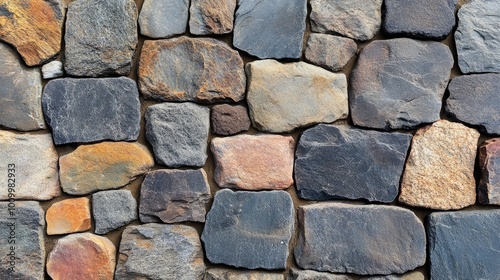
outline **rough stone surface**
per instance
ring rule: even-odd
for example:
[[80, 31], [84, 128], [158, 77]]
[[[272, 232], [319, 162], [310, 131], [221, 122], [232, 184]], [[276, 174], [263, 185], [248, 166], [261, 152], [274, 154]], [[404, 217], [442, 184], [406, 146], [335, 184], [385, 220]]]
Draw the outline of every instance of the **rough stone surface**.
[[130, 223], [138, 218], [137, 211], [137, 202], [129, 190], [112, 190], [108, 191], [103, 191], [92, 194], [92, 203], [93, 215], [95, 222], [95, 233], [100, 234], [105, 234], [113, 230]]
[[142, 48], [138, 74], [141, 93], [147, 98], [168, 101], [194, 101], [208, 103], [223, 101], [241, 101], [245, 96], [245, 76], [243, 68], [243, 61], [237, 52], [221, 41], [209, 38], [195, 38], [181, 37], [167, 40], [146, 40]]
[[399, 201], [408, 205], [442, 210], [459, 209], [474, 204], [476, 199], [476, 183], [474, 177], [474, 167], [479, 133], [475, 130], [458, 123], [441, 120], [429, 126], [419, 129], [413, 138], [411, 150], [406, 165], [402, 180]]
[[150, 223], [136, 226], [128, 226], [123, 233], [120, 245], [119, 254], [119, 258], [115, 275], [115, 279], [149, 279], [168, 280], [172, 279], [187, 280], [202, 280], [205, 268], [203, 257], [203, 252], [199, 236], [195, 228], [183, 225], [166, 225]]
[[336, 274], [325, 272], [320, 272], [312, 270], [301, 270], [292, 268], [289, 272], [287, 276], [286, 280], [355, 280], [358, 278], [357, 277], [349, 275], [340, 274]]
[[196, 170], [159, 170], [153, 171], [147, 174], [141, 186], [141, 194], [139, 212], [140, 219], [143, 223], [152, 222], [157, 222], [172, 223], [188, 221], [201, 222], [205, 222], [206, 208], [210, 198], [210, 188], [208, 184], [206, 172], [202, 169]]
[[246, 191], [234, 192], [227, 189], [216, 192], [212, 207], [208, 214], [202, 236], [207, 257], [210, 262], [216, 264], [222, 264], [251, 269], [261, 268], [268, 269], [285, 269], [288, 255], [288, 246], [294, 226], [294, 211], [291, 197], [288, 193], [281, 191], [250, 192]]
[[248, 63], [246, 69], [248, 80], [247, 100], [251, 119], [253, 124], [257, 129], [268, 132], [278, 133], [291, 131], [296, 128], [323, 122], [330, 123], [348, 116], [347, 86], [346, 76], [342, 74], [335, 74], [318, 67], [302, 62], [283, 64], [273, 60], [265, 60]]
[[52, 129], [55, 145], [79, 142], [93, 142], [102, 140], [127, 141], [138, 139], [140, 124], [140, 103], [136, 82], [128, 78], [121, 77], [119, 78], [103, 78], [99, 79], [91, 78], [85, 79], [63, 78], [49, 81], [45, 87], [42, 98], [42, 106], [46, 121]]
[[294, 149], [295, 141], [291, 136], [271, 135], [261, 134], [259, 135], [239, 135], [231, 137], [219, 138], [212, 139], [211, 146], [211, 150], [213, 154], [215, 163], [215, 180], [218, 185], [223, 188], [233, 188], [251, 190], [274, 189], [285, 189], [289, 187], [293, 184], [293, 176]]
[[339, 203], [322, 203], [299, 207], [299, 218], [300, 228], [298, 244], [295, 248], [295, 258], [297, 265], [305, 269], [343, 273], [352, 273], [364, 275], [402, 273], [413, 269], [424, 264], [426, 257], [426, 242], [424, 226], [413, 212], [403, 208], [392, 206], [368, 205], [355, 205]]
[[82, 76], [128, 75], [132, 65], [132, 58], [138, 42], [137, 29], [137, 8], [134, 0], [108, 0], [104, 1], [86, 0], [78, 0], [68, 4], [65, 39], [65, 70], [69, 75]]
[[211, 113], [211, 117], [212, 131], [217, 134], [226, 136], [236, 134], [243, 131], [248, 131], [250, 127], [251, 123], [249, 117], [248, 112], [246, 107], [239, 105], [220, 104], [222, 105], [216, 105], [212, 108]]
[[235, 47], [261, 59], [268, 58], [274, 58], [278, 59], [285, 58], [300, 58], [302, 54], [302, 43], [306, 26], [307, 6], [307, 0], [279, 0], [271, 1], [249, 0], [239, 0], [235, 16], [233, 43]]
[[[7, 179], [8, 173], [14, 173], [16, 177], [10, 177], [14, 180], [15, 188], [15, 199], [49, 200], [60, 195], [61, 191], [59, 184], [58, 168], [57, 163], [58, 159], [58, 155], [54, 147], [50, 134], [19, 134], [8, 131], [4, 131], [0, 130], [0, 169], [5, 179], [0, 181], [0, 200], [4, 200], [9, 199], [8, 184], [14, 182]], [[14, 171], [9, 172], [9, 169], [14, 169]]]
[[460, 70], [464, 73], [495, 72], [500, 74], [500, 2], [496, 0], [475, 0], [468, 2], [462, 6], [458, 12], [458, 26], [454, 35], [458, 56], [458, 63]]
[[146, 122], [146, 137], [149, 143], [152, 145], [157, 163], [170, 167], [191, 166], [200, 167], [204, 165], [207, 158], [207, 147], [210, 122], [210, 109], [206, 107], [190, 103], [164, 103], [151, 106], [147, 109], [145, 116]]
[[82, 145], [72, 152], [60, 157], [59, 161], [61, 186], [64, 192], [74, 195], [84, 195], [99, 190], [115, 189], [123, 186], [127, 184], [138, 176], [148, 171], [155, 164], [152, 156], [146, 147], [139, 143], [119, 142], [101, 142], [101, 143], [89, 145]]
[[326, 200], [334, 198], [361, 199], [389, 203], [395, 200], [399, 192], [399, 184], [411, 138], [411, 134], [381, 132], [369, 130], [362, 130], [351, 127], [320, 124], [313, 128], [306, 130], [301, 136], [296, 153], [295, 170], [295, 180], [299, 197], [310, 200]]
[[430, 123], [439, 120], [442, 100], [453, 64], [453, 59], [450, 49], [442, 43], [420, 41], [404, 38], [373, 41], [364, 48], [359, 57], [356, 65], [351, 74], [349, 98], [351, 113], [354, 124], [365, 127], [384, 129], [412, 129], [423, 123]]
[[[2, 257], [0, 264], [0, 279], [27, 279], [40, 280], [44, 279], [45, 250], [44, 235], [44, 213], [38, 202], [30, 201], [15, 201], [15, 207], [9, 207], [9, 202], [0, 202], [0, 233], [3, 238], [0, 239], [0, 253]], [[15, 250], [10, 250], [12, 245]], [[13, 270], [8, 268], [14, 266]], [[15, 244], [11, 243], [15, 239]]]
[[484, 142], [479, 149], [479, 164], [481, 171], [481, 179], [478, 188], [478, 200], [484, 204], [493, 204], [500, 205], [500, 138], [495, 138]]
[[284, 275], [280, 273], [262, 272], [258, 271], [244, 270], [236, 270], [217, 268], [213, 268], [206, 271], [205, 275], [204, 280], [285, 280]]
[[357, 52], [357, 45], [355, 41], [351, 39], [339, 36], [324, 34], [315, 34], [313, 33], [309, 35], [305, 51], [305, 60], [311, 63], [325, 68], [331, 71], [338, 71], [342, 69]]
[[47, 229], [47, 235], [53, 235], [64, 234], [85, 231], [91, 229], [90, 203], [89, 199], [85, 197], [67, 199], [54, 203], [48, 208], [46, 213]]
[[189, 16], [189, 0], [144, 0], [139, 17], [140, 34], [153, 38], [166, 38], [185, 33]]
[[51, 62], [46, 64], [42, 66], [42, 71], [43, 79], [48, 79], [60, 77], [64, 75], [63, 66], [62, 62], [58, 61], [53, 61]]
[[316, 32], [325, 33], [334, 32], [350, 38], [363, 41], [372, 39], [379, 30], [381, 25], [381, 10], [383, 0], [352, 0], [348, 1], [340, 0], [311, 0], [311, 31]]
[[432, 39], [441, 40], [448, 36], [455, 26], [455, 10], [458, 0], [384, 0], [384, 11], [383, 30], [388, 34], [394, 36], [399, 36], [426, 39]]
[[429, 245], [430, 267], [431, 279], [496, 279], [500, 274], [500, 267], [498, 263], [500, 256], [500, 210], [495, 210], [467, 211], [459, 212], [437, 213], [431, 213], [427, 220]]
[[62, 33], [62, 27], [64, 20], [64, 8], [63, 3], [59, 0], [20, 0], [12, 1], [4, 0], [0, 2], [0, 40], [4, 41], [14, 46], [23, 58], [28, 67], [41, 64], [49, 60], [60, 52]]
[[115, 259], [116, 249], [112, 242], [108, 239], [91, 233], [78, 233], [66, 236], [57, 240], [53, 250], [49, 253], [47, 263], [47, 272], [53, 280], [61, 280], [65, 279], [80, 280], [97, 279], [108, 280], [112, 280], [115, 267]]
[[226, 34], [232, 32], [233, 28], [234, 16], [237, 0], [191, 0], [190, 13], [191, 16], [189, 21], [190, 33], [197, 35], [222, 34]]
[[479, 126], [488, 133], [493, 134], [500, 135], [500, 74], [473, 74], [471, 75], [460, 76], [453, 79], [448, 86], [449, 97], [446, 101], [446, 111], [453, 117], [461, 121], [472, 125]]

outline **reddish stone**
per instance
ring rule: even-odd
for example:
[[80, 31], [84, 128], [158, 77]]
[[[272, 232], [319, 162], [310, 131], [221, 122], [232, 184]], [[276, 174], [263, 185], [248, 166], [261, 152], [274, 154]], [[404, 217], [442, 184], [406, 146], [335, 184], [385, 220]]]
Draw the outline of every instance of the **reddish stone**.
[[500, 138], [494, 138], [483, 143], [479, 150], [479, 162], [481, 170], [481, 180], [478, 187], [478, 198], [481, 203], [486, 204], [491, 204], [500, 205]]
[[49, 207], [46, 213], [47, 229], [47, 234], [49, 235], [64, 234], [85, 231], [91, 228], [90, 204], [89, 199], [85, 197], [68, 199], [55, 203]]
[[232, 135], [249, 129], [251, 124], [246, 107], [238, 105], [237, 106], [233, 106], [226, 104], [221, 104], [213, 107], [211, 113], [211, 117], [212, 129], [214, 133], [221, 135]]

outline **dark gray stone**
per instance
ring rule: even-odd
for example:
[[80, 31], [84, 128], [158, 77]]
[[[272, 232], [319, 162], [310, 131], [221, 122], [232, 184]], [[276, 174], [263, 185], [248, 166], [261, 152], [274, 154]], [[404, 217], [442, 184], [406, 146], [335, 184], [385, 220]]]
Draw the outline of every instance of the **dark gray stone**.
[[500, 138], [494, 138], [486, 141], [479, 147], [479, 167], [481, 171], [481, 179], [477, 187], [477, 196], [479, 201], [484, 204], [493, 204], [500, 205]]
[[236, 12], [235, 19], [233, 43], [235, 47], [257, 57], [262, 59], [267, 58], [293, 58], [297, 59], [301, 57], [302, 53], [302, 46], [303, 38], [306, 26], [307, 6], [307, 0], [279, 0], [271, 1], [249, 0], [239, 0]]
[[411, 138], [410, 134], [381, 132], [356, 129], [351, 127], [320, 124], [304, 132], [300, 139], [296, 153], [295, 168], [295, 180], [299, 198], [311, 200], [326, 200], [334, 198], [363, 199], [388, 203], [393, 202], [399, 192], [399, 184]]
[[448, 46], [437, 42], [426, 42], [403, 38], [383, 40], [373, 41], [365, 47], [359, 56], [357, 63], [351, 74], [349, 98], [352, 119], [355, 124], [360, 126], [387, 130], [392, 129], [412, 129], [423, 123], [431, 123], [440, 119], [441, 103], [448, 81], [453, 62], [453, 56]]
[[500, 210], [495, 210], [467, 211], [453, 212], [431, 213], [428, 217], [427, 224], [429, 245], [430, 267], [431, 279], [497, 279], [500, 275]]
[[140, 127], [140, 105], [138, 89], [135, 81], [124, 77], [118, 78], [103, 78], [99, 79], [93, 78], [83, 79], [63, 78], [49, 81], [45, 87], [42, 98], [42, 105], [45, 118], [52, 131], [55, 144], [62, 144], [80, 142], [93, 142], [103, 140], [125, 141], [137, 140]]
[[95, 233], [100, 234], [105, 234], [120, 227], [128, 224], [137, 218], [137, 202], [129, 190], [112, 190], [108, 191], [103, 191], [92, 194], [92, 210], [95, 223]]
[[189, 0], [145, 0], [142, 6], [139, 19], [140, 30], [141, 34], [152, 38], [166, 38], [185, 33], [189, 16]]
[[221, 104], [213, 107], [211, 111], [211, 119], [212, 129], [214, 133], [221, 135], [232, 135], [249, 129], [251, 124], [247, 109], [246, 107], [239, 105], [234, 106], [226, 104]]
[[426, 257], [426, 243], [424, 226], [412, 211], [403, 208], [392, 206], [366, 205], [355, 205], [339, 203], [319, 203], [300, 207], [298, 216], [300, 225], [299, 239], [294, 253], [296, 262], [301, 268], [340, 273], [352, 273], [364, 275], [403, 273], [424, 264]]
[[217, 192], [211, 209], [208, 214], [201, 238], [205, 246], [206, 255], [209, 261], [215, 264], [222, 264], [251, 269], [261, 268], [268, 269], [285, 269], [288, 255], [288, 245], [294, 228], [294, 212], [292, 200], [289, 194], [284, 191], [270, 191], [254, 192], [244, 191], [234, 192], [228, 189], [224, 189]]
[[141, 222], [145, 223], [152, 222], [157, 222], [172, 223], [188, 221], [201, 222], [205, 222], [206, 206], [210, 199], [210, 188], [207, 181], [207, 175], [202, 168], [197, 170], [158, 170], [150, 172], [146, 175], [141, 187], [141, 194], [139, 210], [139, 215]]
[[146, 122], [146, 137], [149, 143], [152, 145], [156, 160], [160, 164], [170, 167], [191, 166], [200, 167], [204, 165], [207, 158], [207, 151], [210, 116], [210, 109], [206, 107], [201, 106], [191, 103], [164, 103], [151, 106], [147, 109], [145, 116]]
[[326, 34], [313, 34], [315, 33], [309, 35], [307, 42], [305, 53], [305, 60], [311, 63], [325, 68], [331, 71], [338, 71], [342, 69], [357, 52], [357, 43], [353, 40], [348, 38]]

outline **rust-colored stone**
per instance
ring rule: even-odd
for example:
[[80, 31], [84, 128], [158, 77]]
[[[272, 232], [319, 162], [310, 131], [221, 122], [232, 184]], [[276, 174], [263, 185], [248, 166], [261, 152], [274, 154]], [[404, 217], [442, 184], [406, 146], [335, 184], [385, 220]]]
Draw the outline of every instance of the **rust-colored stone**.
[[79, 198], [67, 199], [53, 204], [46, 212], [47, 230], [47, 234], [50, 235], [64, 234], [85, 231], [91, 228], [90, 204], [89, 199], [85, 197]]
[[479, 149], [479, 162], [481, 170], [481, 180], [478, 186], [478, 198], [481, 203], [486, 204], [491, 204], [500, 205], [500, 165], [500, 138], [495, 138], [484, 142]]

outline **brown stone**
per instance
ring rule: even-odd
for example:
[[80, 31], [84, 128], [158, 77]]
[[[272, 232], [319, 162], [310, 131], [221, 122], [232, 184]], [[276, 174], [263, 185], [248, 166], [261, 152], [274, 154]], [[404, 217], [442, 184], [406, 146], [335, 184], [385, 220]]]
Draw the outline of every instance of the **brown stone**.
[[190, 29], [190, 33], [197, 35], [220, 34], [225, 34], [230, 33], [233, 29], [234, 16], [236, 5], [236, 0], [191, 0], [190, 15], [191, 15], [189, 23]]
[[340, 36], [336, 36], [327, 34], [321, 34], [313, 33], [309, 35], [305, 51], [305, 60], [311, 63], [325, 68], [331, 71], [338, 71], [342, 69], [357, 52], [357, 45], [354, 40]]
[[473, 172], [479, 133], [475, 130], [458, 123], [441, 120], [431, 125], [419, 129], [413, 138], [411, 149], [403, 176], [399, 201], [406, 204], [413, 206], [444, 210], [459, 209], [474, 204], [476, 199], [476, 185]]
[[226, 269], [220, 268], [213, 268], [206, 271], [204, 280], [286, 280], [282, 273], [245, 270]]
[[85, 231], [91, 228], [90, 203], [88, 198], [84, 197], [67, 199], [55, 203], [48, 208], [46, 213], [47, 229], [47, 234], [50, 235], [64, 234]]
[[481, 203], [486, 204], [491, 204], [500, 205], [500, 138], [495, 138], [484, 142], [479, 149], [479, 161], [481, 172], [481, 179], [478, 188], [478, 198]]
[[215, 161], [215, 180], [218, 185], [223, 188], [233, 188], [249, 190], [278, 189], [285, 189], [293, 185], [294, 140], [291, 136], [269, 135], [261, 134], [259, 135], [240, 135], [232, 137], [218, 138], [213, 139], [211, 145], [211, 151], [213, 152]]
[[212, 129], [214, 133], [221, 135], [232, 135], [249, 129], [251, 124], [246, 107], [239, 105], [233, 106], [226, 104], [221, 104], [213, 107], [211, 111], [211, 119]]

